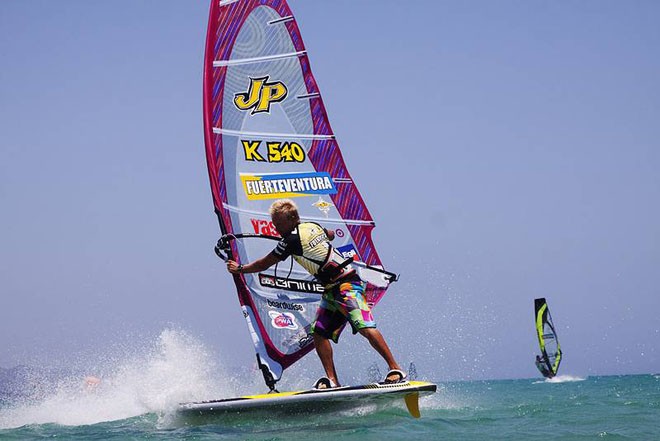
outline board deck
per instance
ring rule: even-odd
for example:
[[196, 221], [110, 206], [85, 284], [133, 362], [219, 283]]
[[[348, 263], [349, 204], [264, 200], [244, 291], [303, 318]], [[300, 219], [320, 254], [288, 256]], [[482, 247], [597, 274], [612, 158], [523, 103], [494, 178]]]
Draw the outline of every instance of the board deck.
[[435, 393], [437, 389], [436, 384], [420, 381], [410, 381], [392, 384], [375, 383], [357, 386], [351, 386], [329, 389], [296, 391], [245, 396], [225, 399], [186, 403], [180, 404], [177, 413], [181, 417], [202, 417], [217, 416], [251, 412], [265, 411], [269, 413], [294, 414], [315, 413], [355, 408], [368, 403], [403, 399], [412, 416], [419, 417], [418, 396]]

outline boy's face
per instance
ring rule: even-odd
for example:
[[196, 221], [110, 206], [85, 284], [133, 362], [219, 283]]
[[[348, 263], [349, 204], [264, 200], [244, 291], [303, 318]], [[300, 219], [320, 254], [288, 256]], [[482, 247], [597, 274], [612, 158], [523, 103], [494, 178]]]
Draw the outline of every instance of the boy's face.
[[289, 216], [285, 214], [279, 213], [275, 213], [272, 217], [272, 221], [276, 229], [280, 236], [284, 237], [290, 234], [293, 230], [297, 224], [297, 220], [293, 219]]

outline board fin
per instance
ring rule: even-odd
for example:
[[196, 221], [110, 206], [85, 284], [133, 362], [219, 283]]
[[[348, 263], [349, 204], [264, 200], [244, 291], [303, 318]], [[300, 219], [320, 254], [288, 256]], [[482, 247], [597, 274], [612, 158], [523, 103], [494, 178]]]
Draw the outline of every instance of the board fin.
[[415, 418], [420, 418], [421, 414], [419, 408], [419, 392], [415, 392], [405, 395], [404, 399], [408, 410], [411, 415]]

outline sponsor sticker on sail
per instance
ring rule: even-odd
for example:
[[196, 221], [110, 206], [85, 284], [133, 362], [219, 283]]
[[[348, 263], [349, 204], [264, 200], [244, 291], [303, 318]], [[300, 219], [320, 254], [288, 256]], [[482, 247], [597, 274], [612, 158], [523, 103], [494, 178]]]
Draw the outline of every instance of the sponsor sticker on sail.
[[296, 322], [293, 314], [285, 312], [269, 311], [269, 315], [271, 319], [271, 325], [278, 329], [286, 329], [295, 330], [299, 328]]
[[343, 246], [337, 247], [337, 251], [345, 258], [350, 258], [354, 260], [359, 260], [359, 255], [357, 250], [353, 244], [348, 244]]
[[271, 104], [282, 101], [286, 98], [288, 91], [286, 85], [279, 81], [273, 82], [269, 82], [269, 76], [255, 78], [250, 78], [250, 83], [248, 91], [234, 94], [234, 103], [239, 110], [251, 110], [251, 114], [263, 112], [269, 113]]
[[248, 200], [275, 199], [297, 197], [326, 194], [336, 194], [337, 190], [328, 172], [302, 172], [299, 173], [246, 174], [241, 172], [240, 176], [244, 191]]
[[323, 294], [324, 290], [324, 286], [319, 283], [314, 281], [277, 277], [261, 273], [259, 275], [259, 281], [261, 286], [274, 289], [284, 289], [289, 291], [311, 293]]

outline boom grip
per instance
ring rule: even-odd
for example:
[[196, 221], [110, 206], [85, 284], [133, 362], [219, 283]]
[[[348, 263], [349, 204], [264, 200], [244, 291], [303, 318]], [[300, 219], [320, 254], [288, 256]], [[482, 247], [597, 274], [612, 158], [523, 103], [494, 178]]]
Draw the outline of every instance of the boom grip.
[[231, 258], [231, 249], [229, 244], [229, 240], [234, 239], [233, 235], [223, 235], [217, 242], [214, 248], [215, 254], [225, 262]]

